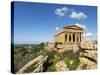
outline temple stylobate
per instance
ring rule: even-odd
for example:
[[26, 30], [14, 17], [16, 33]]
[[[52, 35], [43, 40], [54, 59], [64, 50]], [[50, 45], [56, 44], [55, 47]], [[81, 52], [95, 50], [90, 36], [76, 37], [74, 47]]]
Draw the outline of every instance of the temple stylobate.
[[84, 29], [78, 26], [74, 25], [69, 25], [71, 26], [67, 26], [63, 27], [63, 31], [59, 33], [54, 36], [54, 40], [56, 43], [60, 43], [73, 44], [77, 44], [81, 42], [83, 38], [83, 35]]

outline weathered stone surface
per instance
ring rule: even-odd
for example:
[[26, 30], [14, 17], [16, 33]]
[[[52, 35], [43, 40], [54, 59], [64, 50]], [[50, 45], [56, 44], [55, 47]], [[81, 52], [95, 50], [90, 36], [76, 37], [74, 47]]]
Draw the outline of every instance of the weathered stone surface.
[[49, 43], [45, 45], [44, 48], [45, 49], [50, 52], [53, 50], [54, 50], [54, 43]]
[[[86, 69], [96, 69], [97, 68], [97, 49], [94, 49], [94, 47], [93, 47], [93, 43], [88, 43], [86, 44], [86, 42], [84, 44], [86, 44], [86, 45], [83, 46], [84, 51], [83, 52], [80, 52], [80, 65], [78, 66], [78, 69], [82, 69], [82, 66], [85, 64], [85, 65], [88, 65], [86, 66]], [[88, 45], [86, 46], [86, 45]], [[87, 49], [86, 49], [87, 48]]]
[[69, 70], [67, 67], [67, 66], [64, 61], [60, 61], [56, 63], [55, 66], [56, 70], [59, 71], [64, 71]]
[[89, 41], [82, 41], [80, 45], [81, 48], [86, 49], [97, 49], [97, 45], [93, 42]]
[[97, 64], [94, 62], [86, 58], [82, 57], [80, 57], [80, 64], [77, 69], [77, 70], [81, 70], [84, 64], [87, 65], [86, 68], [87, 69], [96, 69], [97, 68]]
[[36, 67], [34, 71], [33, 69], [33, 72], [42, 72], [43, 70], [43, 63], [47, 60], [48, 56], [45, 56], [45, 57], [42, 55], [39, 56], [35, 58], [29, 62], [18, 71], [17, 74], [24, 73], [25, 70], [30, 66], [35, 63], [37, 63], [37, 64], [33, 66]]
[[48, 56], [45, 56], [42, 60], [38, 60], [40, 61], [36, 63], [38, 64], [35, 65], [36, 69], [32, 72], [42, 72], [43, 70], [43, 63], [47, 60]]
[[85, 53], [83, 55], [92, 59], [96, 61], [97, 61], [97, 51], [93, 50], [85, 50]]
[[66, 45], [57, 52], [59, 52], [70, 51], [71, 50], [75, 53], [79, 51], [79, 46], [77, 45]]

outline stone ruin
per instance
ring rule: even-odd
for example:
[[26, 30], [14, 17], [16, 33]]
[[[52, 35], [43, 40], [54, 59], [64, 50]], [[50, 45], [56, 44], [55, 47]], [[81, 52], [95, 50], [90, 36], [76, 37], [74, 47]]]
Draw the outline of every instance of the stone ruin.
[[[50, 48], [47, 49], [51, 49], [51, 52], [52, 50], [55, 50], [55, 51], [60, 52], [60, 53], [65, 51], [70, 51], [70, 50], [73, 50], [73, 53], [79, 52], [80, 65], [78, 67], [77, 70], [81, 70], [82, 69], [82, 66], [86, 65], [87, 66], [86, 69], [96, 69], [97, 68], [97, 44], [95, 44], [95, 42], [91, 42], [91, 41], [83, 41], [81, 43], [77, 45], [61, 45], [60, 46], [58, 45], [59, 50], [58, 50], [55, 48], [55, 45], [52, 43], [52, 46], [50, 46]], [[49, 47], [49, 45], [47, 47]], [[60, 65], [58, 67], [60, 67]], [[49, 51], [50, 51], [50, 50]], [[68, 69], [67, 70], [68, 70]]]

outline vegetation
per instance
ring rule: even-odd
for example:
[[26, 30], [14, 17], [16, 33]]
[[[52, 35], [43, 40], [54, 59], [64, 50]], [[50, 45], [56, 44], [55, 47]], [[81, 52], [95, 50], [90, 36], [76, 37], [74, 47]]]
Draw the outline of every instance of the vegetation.
[[66, 64], [67, 66], [70, 70], [76, 70], [78, 65], [79, 65], [79, 61], [80, 63], [79, 58], [79, 54], [78, 53], [74, 53], [71, 51], [66, 51], [62, 53], [57, 53], [57, 56], [59, 59], [55, 61], [63, 60]]
[[[21, 68], [27, 63], [34, 58], [40, 55], [48, 55], [46, 54], [47, 52], [43, 49], [44, 43], [42, 43], [38, 45], [32, 45], [30, 49], [30, 45], [15, 45], [14, 50], [14, 71], [16, 72]], [[30, 66], [30, 68], [31, 68], [31, 67]]]
[[[80, 62], [79, 57], [79, 53], [76, 53], [76, 54], [71, 51], [66, 51], [62, 53], [59, 53], [54, 51], [50, 53], [48, 53], [49, 57], [47, 63], [45, 63], [46, 69], [47, 67], [46, 71], [51, 72], [56, 71], [55, 66], [56, 63], [62, 60], [64, 61], [67, 66], [70, 70], [76, 70]], [[70, 63], [71, 62], [73, 63]], [[46, 66], [46, 64], [47, 64], [47, 65]]]
[[[44, 43], [41, 43], [37, 45], [31, 45], [31, 48], [30, 45], [25, 45], [19, 46], [15, 45], [14, 52], [14, 71], [16, 72], [21, 68], [27, 63], [34, 58], [40, 55], [45, 55], [43, 56], [48, 55], [48, 59], [47, 60], [43, 65], [43, 70], [44, 68], [43, 72], [51, 72], [56, 71], [55, 64], [60, 61], [63, 60], [67, 66], [70, 70], [74, 70], [77, 69], [78, 66], [80, 61], [79, 60], [79, 53], [74, 53], [70, 50], [71, 51], [66, 51], [62, 53], [59, 53], [53, 50], [51, 51], [53, 52], [48, 52], [48, 51], [44, 49]], [[35, 67], [33, 66], [36, 64], [33, 64], [25, 70], [26, 73], [33, 72], [33, 71]]]
[[54, 63], [53, 65], [49, 66], [47, 70], [49, 72], [55, 72], [56, 70]]

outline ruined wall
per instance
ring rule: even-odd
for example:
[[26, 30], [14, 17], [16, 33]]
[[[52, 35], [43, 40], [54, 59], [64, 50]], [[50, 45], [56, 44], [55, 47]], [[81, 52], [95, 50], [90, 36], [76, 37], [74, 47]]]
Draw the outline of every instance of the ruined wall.
[[65, 39], [65, 33], [60, 33], [62, 34], [58, 34], [58, 35], [54, 37], [54, 41], [56, 42], [60, 42], [64, 43]]
[[44, 48], [45, 49], [49, 51], [52, 51], [54, 47], [54, 43], [49, 43], [45, 45]]

